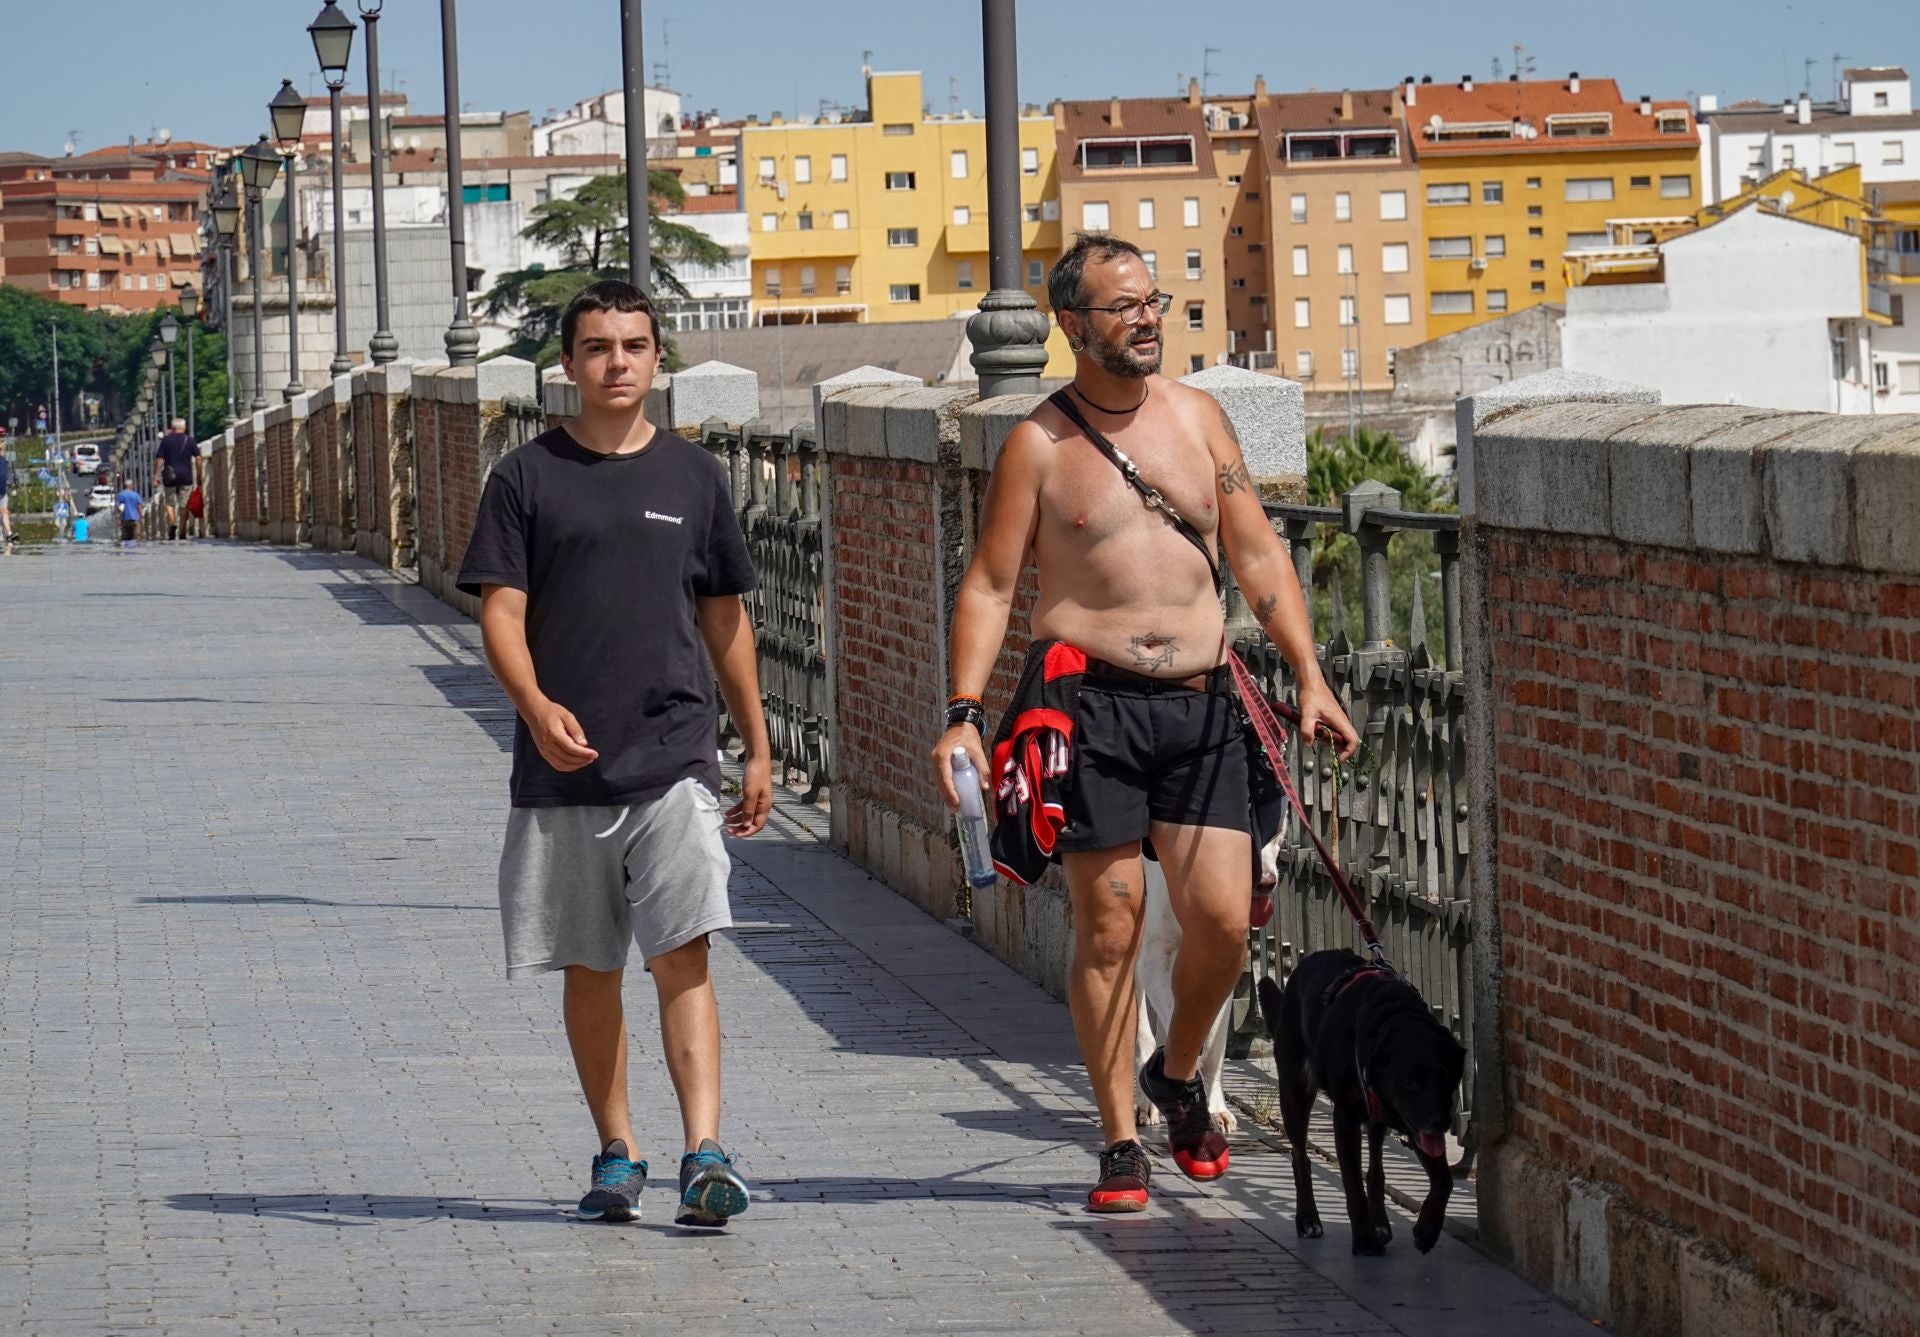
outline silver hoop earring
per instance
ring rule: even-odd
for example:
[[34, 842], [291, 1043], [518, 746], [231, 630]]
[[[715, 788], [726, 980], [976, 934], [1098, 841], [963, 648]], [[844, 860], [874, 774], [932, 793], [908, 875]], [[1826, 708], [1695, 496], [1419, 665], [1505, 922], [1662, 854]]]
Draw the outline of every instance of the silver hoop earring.
[[1085, 347], [1085, 342], [1073, 341], [1070, 340], [1069, 345], [1071, 351], [1076, 352], [1084, 351]]

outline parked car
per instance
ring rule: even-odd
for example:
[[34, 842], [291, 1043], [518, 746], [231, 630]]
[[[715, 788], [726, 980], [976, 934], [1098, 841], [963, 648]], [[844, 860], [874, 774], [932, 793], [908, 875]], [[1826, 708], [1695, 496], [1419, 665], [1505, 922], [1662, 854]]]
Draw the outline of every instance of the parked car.
[[88, 494], [87, 507], [89, 512], [104, 509], [110, 509], [115, 505], [116, 493], [110, 485], [101, 484], [93, 487]]
[[100, 465], [100, 451], [97, 445], [90, 443], [79, 443], [72, 448], [73, 470], [76, 475], [97, 475]]

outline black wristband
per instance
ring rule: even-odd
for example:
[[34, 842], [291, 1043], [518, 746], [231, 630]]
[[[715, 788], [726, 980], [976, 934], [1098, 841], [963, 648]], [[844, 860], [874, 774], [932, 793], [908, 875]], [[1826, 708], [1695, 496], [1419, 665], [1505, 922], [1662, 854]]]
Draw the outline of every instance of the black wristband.
[[969, 702], [957, 702], [947, 708], [945, 719], [948, 727], [963, 723], [970, 724], [974, 727], [977, 733], [984, 735], [985, 714], [981, 707]]

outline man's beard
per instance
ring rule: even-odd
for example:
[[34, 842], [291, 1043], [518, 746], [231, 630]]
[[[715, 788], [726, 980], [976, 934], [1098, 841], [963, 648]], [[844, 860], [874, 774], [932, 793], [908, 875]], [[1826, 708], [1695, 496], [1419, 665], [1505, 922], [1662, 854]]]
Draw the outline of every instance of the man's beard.
[[1128, 379], [1143, 379], [1158, 372], [1161, 365], [1163, 347], [1158, 330], [1152, 331], [1153, 347], [1144, 351], [1133, 344], [1146, 332], [1130, 329], [1124, 340], [1109, 342], [1090, 333], [1088, 347], [1098, 365], [1109, 374]]

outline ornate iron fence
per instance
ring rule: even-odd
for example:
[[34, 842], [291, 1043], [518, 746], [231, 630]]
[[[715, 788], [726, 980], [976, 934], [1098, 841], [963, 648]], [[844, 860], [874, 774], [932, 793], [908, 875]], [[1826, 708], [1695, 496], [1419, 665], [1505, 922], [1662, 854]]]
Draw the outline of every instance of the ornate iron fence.
[[539, 401], [530, 397], [508, 395], [501, 401], [503, 413], [508, 423], [507, 448], [511, 449], [526, 444], [546, 430], [546, 415]]
[[[1391, 960], [1420, 991], [1434, 1015], [1468, 1048], [1469, 1060], [1455, 1132], [1471, 1147], [1472, 1041], [1471, 923], [1467, 873], [1465, 712], [1458, 582], [1459, 516], [1402, 512], [1394, 489], [1369, 481], [1343, 496], [1340, 507], [1268, 505], [1268, 514], [1284, 531], [1303, 589], [1312, 591], [1313, 539], [1328, 526], [1352, 535], [1360, 553], [1363, 629], [1360, 645], [1350, 643], [1336, 585], [1329, 634], [1317, 644], [1320, 666], [1373, 754], [1365, 769], [1342, 768], [1339, 786], [1328, 754], [1304, 752], [1297, 732], [1289, 736], [1287, 760], [1310, 818], [1368, 905]], [[1289, 820], [1280, 837], [1274, 918], [1252, 936], [1248, 970], [1235, 997], [1233, 1045], [1243, 1056], [1261, 1028], [1253, 985], [1262, 973], [1281, 979], [1311, 951], [1359, 944], [1353, 924], [1297, 820]], [[1395, 537], [1418, 531], [1431, 533], [1443, 608], [1444, 645], [1438, 658], [1428, 644], [1422, 580], [1413, 581], [1407, 645], [1394, 643], [1390, 551]], [[1254, 627], [1237, 590], [1231, 590], [1228, 607], [1237, 650], [1275, 699], [1297, 700], [1297, 686], [1284, 659]]]
[[827, 676], [824, 595], [824, 535], [822, 530], [820, 460], [811, 424], [799, 424], [789, 433], [779, 433], [762, 421], [735, 428], [716, 421], [702, 426], [702, 444], [727, 465], [735, 501], [760, 585], [746, 600], [756, 630], [759, 675], [773, 758], [789, 780], [796, 772], [806, 777], [805, 801], [812, 802], [831, 781], [829, 684]]

